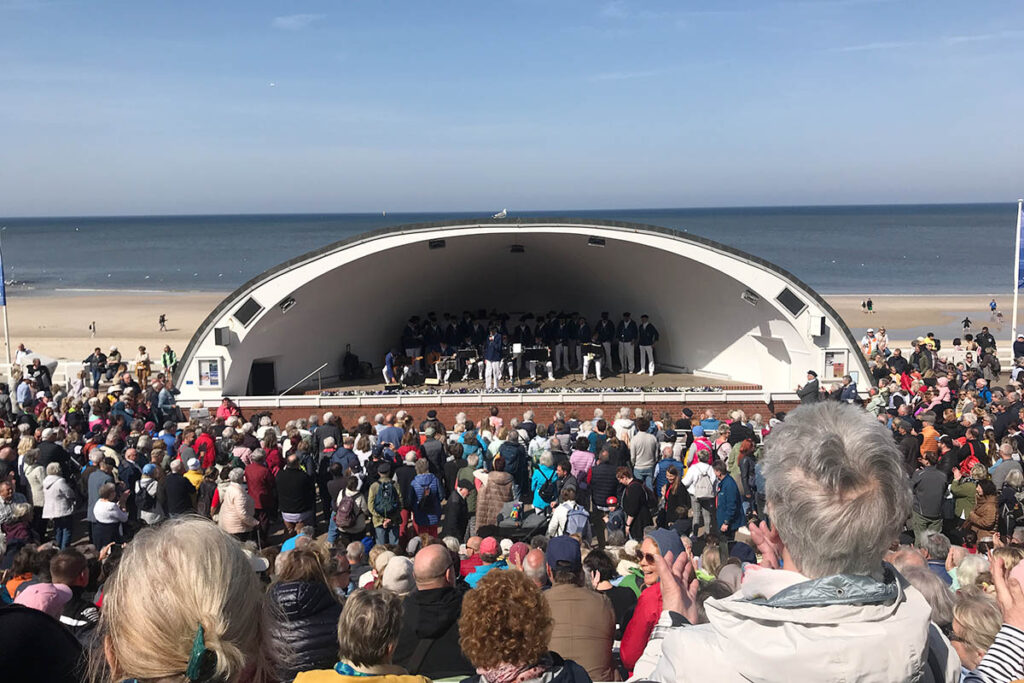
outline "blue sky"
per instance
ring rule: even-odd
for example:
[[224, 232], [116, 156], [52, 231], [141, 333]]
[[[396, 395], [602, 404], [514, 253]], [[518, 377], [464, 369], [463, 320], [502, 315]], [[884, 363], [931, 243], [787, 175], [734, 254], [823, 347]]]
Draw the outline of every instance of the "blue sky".
[[565, 209], [1015, 200], [1024, 190], [1024, 2], [989, 1], [813, 0], [683, 2], [545, 0], [262, 2], [100, 2], [0, 0], [0, 215], [464, 210]]

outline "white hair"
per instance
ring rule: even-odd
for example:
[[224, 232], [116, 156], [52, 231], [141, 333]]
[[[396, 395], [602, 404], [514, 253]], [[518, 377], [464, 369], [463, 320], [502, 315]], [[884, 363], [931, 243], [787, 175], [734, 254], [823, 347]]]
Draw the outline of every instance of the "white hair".
[[890, 433], [870, 415], [854, 406], [831, 401], [798, 407], [774, 429], [765, 444], [763, 461], [767, 501], [772, 511], [772, 520], [800, 572], [813, 579], [842, 573], [869, 574], [877, 570], [886, 551], [910, 514], [911, 498], [909, 483], [902, 467], [902, 457]]
[[253, 431], [253, 426], [251, 423], [247, 422], [242, 425], [241, 430], [244, 434], [247, 434]]
[[268, 416], [263, 416], [260, 420], [260, 425], [263, 426], [270, 426], [272, 421], [270, 417]]
[[257, 462], [261, 462], [266, 459], [266, 454], [263, 449], [254, 449], [250, 455], [250, 459]]
[[172, 473], [181, 474], [184, 470], [184, 463], [179, 459], [174, 459], [170, 464], [170, 469]]
[[534, 417], [534, 413], [532, 410], [528, 410], [523, 413], [523, 421], [533, 421]]
[[222, 432], [222, 438], [230, 438], [234, 436], [234, 430], [230, 427], [226, 427]]
[[989, 561], [984, 555], [978, 554], [967, 554], [960, 562], [957, 568], [957, 580], [961, 588], [974, 585], [978, 575], [989, 570]]
[[60, 476], [62, 473], [61, 465], [57, 462], [50, 462], [47, 466], [45, 471], [47, 475], [56, 475]]
[[231, 469], [229, 473], [229, 480], [234, 483], [243, 483], [245, 478], [244, 475], [244, 469], [240, 467], [236, 467]]
[[323, 422], [326, 423], [330, 421], [334, 418], [334, 413], [329, 411], [323, 414]]
[[323, 444], [324, 448], [332, 448], [336, 446], [336, 441], [334, 437], [328, 436], [323, 440]]

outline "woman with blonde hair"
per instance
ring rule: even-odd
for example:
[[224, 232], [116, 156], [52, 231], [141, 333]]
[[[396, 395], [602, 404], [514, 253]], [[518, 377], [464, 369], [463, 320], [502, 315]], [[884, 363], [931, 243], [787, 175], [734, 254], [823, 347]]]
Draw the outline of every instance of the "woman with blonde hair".
[[999, 606], [993, 598], [979, 590], [962, 590], [957, 594], [953, 607], [953, 619], [950, 640], [960, 659], [962, 667], [969, 671], [975, 670], [995, 638], [1002, 625], [1003, 619]]
[[[281, 645], [271, 636], [276, 621], [264, 598], [261, 583], [241, 545], [210, 522], [196, 517], [172, 519], [158, 526], [142, 529], [125, 549], [119, 568], [105, 584], [103, 607], [98, 629], [104, 646], [94, 649], [92, 665], [93, 683], [112, 683], [126, 679], [232, 683], [268, 683], [279, 680], [277, 669], [284, 656]], [[160, 590], [154, 590], [154, 581], [158, 581]]]
[[589, 675], [580, 665], [549, 651], [554, 622], [549, 604], [539, 589], [522, 571], [491, 571], [464, 598], [459, 622], [460, 644], [463, 653], [476, 669], [477, 675], [465, 679], [463, 683], [524, 683], [555, 680], [565, 683], [591, 681]]

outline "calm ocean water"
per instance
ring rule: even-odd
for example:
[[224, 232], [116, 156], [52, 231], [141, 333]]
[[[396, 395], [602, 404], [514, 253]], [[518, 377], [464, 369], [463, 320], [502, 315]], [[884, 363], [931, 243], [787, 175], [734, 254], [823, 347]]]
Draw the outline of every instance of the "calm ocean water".
[[[822, 293], [1008, 293], [1011, 283], [1016, 204], [972, 204], [968, 205], [926, 205], [514, 212], [511, 217], [564, 216], [640, 222], [686, 231], [736, 247], [784, 267]], [[10, 293], [49, 293], [60, 289], [227, 291], [280, 262], [348, 236], [383, 227], [415, 222], [486, 217], [478, 213], [387, 214], [169, 216], [2, 219], [5, 278], [16, 282]]]

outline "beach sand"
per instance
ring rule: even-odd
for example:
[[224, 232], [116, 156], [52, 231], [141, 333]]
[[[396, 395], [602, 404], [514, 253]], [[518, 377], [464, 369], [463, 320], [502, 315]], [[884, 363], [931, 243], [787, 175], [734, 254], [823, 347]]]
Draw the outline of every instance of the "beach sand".
[[[153, 357], [158, 358], [164, 344], [170, 344], [180, 355], [198, 326], [226, 294], [205, 292], [157, 293], [126, 292], [122, 293], [63, 293], [41, 296], [20, 296], [10, 291], [8, 306], [12, 352], [18, 343], [24, 343], [30, 350], [57, 358], [84, 359], [96, 345], [106, 350], [115, 343], [126, 356], [134, 356], [140, 343], [145, 345]], [[988, 304], [992, 297], [983, 295], [873, 296], [875, 314], [862, 313], [861, 303], [867, 296], [834, 295], [824, 297], [845, 320], [858, 341], [867, 327], [886, 327], [892, 341], [904, 341], [933, 330], [943, 340], [962, 334], [961, 320], [967, 314], [975, 324], [973, 332], [986, 324], [999, 341], [1010, 341], [1010, 296], [1000, 295], [996, 298], [1006, 318], [1002, 329], [989, 319]], [[168, 316], [168, 332], [158, 332], [158, 317], [162, 313]], [[95, 319], [99, 333], [91, 339], [88, 327]]]
[[[159, 359], [164, 344], [169, 344], [180, 355], [202, 321], [224, 297], [223, 293], [65, 293], [43, 296], [18, 296], [12, 291], [7, 299], [12, 354], [18, 343], [24, 343], [29, 350], [54, 358], [85, 359], [97, 345], [107, 352], [111, 345], [117, 345], [125, 357], [134, 357], [139, 345], [145, 345], [152, 358]], [[159, 332], [159, 314], [167, 315], [167, 332]], [[90, 336], [89, 324], [96, 321], [97, 333], [94, 339]]]

